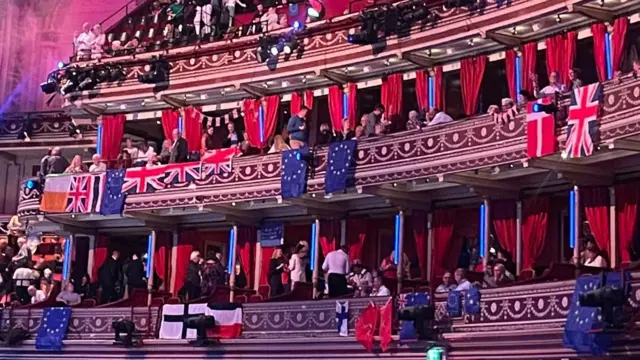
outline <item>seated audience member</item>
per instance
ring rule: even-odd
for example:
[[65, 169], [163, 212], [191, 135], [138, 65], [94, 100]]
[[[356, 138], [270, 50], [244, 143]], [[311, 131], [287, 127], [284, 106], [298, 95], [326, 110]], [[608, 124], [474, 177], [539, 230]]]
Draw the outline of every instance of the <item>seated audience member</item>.
[[452, 276], [451, 272], [447, 271], [443, 274], [442, 280], [444, 281], [436, 288], [435, 292], [437, 293], [441, 293], [448, 292], [456, 288], [456, 287], [455, 283], [454, 285], [451, 278]]
[[535, 101], [535, 98], [529, 91], [525, 90], [521, 90], [518, 96], [518, 105], [522, 106], [524, 109], [528, 103], [532, 101]]
[[172, 143], [170, 139], [165, 139], [162, 144], [161, 153], [160, 151], [159, 159], [160, 163], [164, 164], [168, 164], [170, 159], [171, 149], [171, 147]]
[[376, 125], [382, 123], [385, 110], [384, 105], [378, 104], [371, 113], [367, 115], [363, 115], [363, 121], [365, 116], [366, 116], [364, 128], [364, 135], [367, 137], [371, 137], [376, 135]]
[[208, 126], [205, 132], [202, 136], [201, 141], [201, 155], [204, 155], [208, 151], [210, 151], [221, 148], [220, 144], [218, 140], [214, 135], [214, 130], [213, 126]]
[[290, 145], [292, 149], [298, 149], [307, 146], [308, 142], [308, 134], [306, 124], [306, 117], [310, 109], [303, 105], [296, 115], [293, 115], [288, 122], [287, 129], [289, 135]]
[[149, 146], [147, 141], [143, 140], [138, 146], [137, 157], [134, 163], [134, 167], [140, 167], [145, 166], [148, 162], [150, 158], [155, 160], [156, 155], [155, 151], [153, 147]]
[[459, 268], [455, 270], [454, 274], [454, 278], [457, 284], [455, 288], [456, 291], [465, 291], [470, 289], [471, 285], [471, 284], [466, 278], [466, 273], [465, 269], [461, 268]]
[[90, 277], [88, 274], [84, 274], [79, 281], [75, 282], [74, 285], [75, 291], [80, 295], [83, 300], [86, 299], [90, 299], [94, 298], [94, 296], [91, 288], [91, 284]]
[[342, 122], [342, 127], [341, 131], [337, 132], [335, 135], [337, 141], [350, 140], [355, 138], [355, 131], [352, 130], [348, 119], [343, 119]]
[[569, 76], [571, 84], [571, 90], [574, 90], [579, 88], [583, 86], [582, 80], [580, 78], [581, 73], [580, 69], [576, 68], [573, 68], [569, 70]]
[[557, 93], [567, 92], [567, 89], [565, 85], [559, 82], [559, 77], [558, 73], [554, 71], [549, 76], [549, 85], [545, 86], [542, 90], [538, 90], [538, 82], [537, 75], [533, 75], [534, 91], [534, 95], [537, 97], [543, 97], [549, 95], [553, 95]]
[[70, 306], [74, 306], [80, 304], [82, 301], [81, 295], [75, 292], [73, 283], [69, 282], [66, 285], [64, 290], [60, 292], [56, 298], [56, 301], [64, 304]]
[[640, 58], [636, 58], [638, 59], [634, 59], [632, 63], [632, 76], [637, 79], [640, 74]]
[[597, 246], [592, 242], [587, 242], [584, 253], [584, 260], [583, 265], [585, 266], [602, 268], [606, 268], [607, 264], [603, 257], [599, 254], [600, 252]]
[[174, 28], [179, 25], [183, 22], [182, 20], [184, 16], [184, 7], [183, 0], [176, 0], [168, 7], [166, 12], [168, 21], [169, 21], [167, 30], [168, 38], [172, 40], [173, 36]]
[[288, 150], [290, 150], [290, 148], [285, 142], [284, 138], [280, 135], [276, 135], [274, 138], [274, 141], [272, 146], [268, 152], [269, 153], [277, 153], [282, 152]]
[[444, 112], [434, 107], [435, 108], [430, 108], [428, 113], [427, 116], [427, 126], [432, 126], [445, 123], [452, 122], [453, 118]]
[[[381, 272], [383, 277], [393, 279], [397, 278], [397, 265], [395, 262], [395, 251], [392, 251], [389, 256], [385, 257], [382, 261], [380, 267]], [[411, 266], [407, 255], [403, 253], [402, 260], [402, 265], [403, 271], [405, 278], [409, 275]]]
[[355, 140], [363, 138], [364, 134], [364, 128], [361, 126], [357, 126], [354, 132], [354, 136], [353, 139]]
[[138, 157], [138, 152], [139, 152], [138, 148], [134, 145], [132, 139], [126, 137], [125, 142], [125, 146], [124, 151], [126, 151], [134, 162], [137, 161]]
[[492, 283], [497, 287], [503, 286], [509, 284], [513, 282], [513, 280], [509, 278], [506, 274], [506, 269], [503, 263], [498, 263], [494, 265], [493, 270], [493, 279]]
[[25, 305], [30, 303], [31, 296], [28, 292], [28, 288], [31, 284], [36, 278], [37, 273], [25, 265], [17, 267], [13, 274], [13, 278], [14, 290], [21, 304]]
[[316, 145], [326, 145], [334, 141], [335, 137], [330, 128], [329, 124], [327, 123], [322, 123], [320, 126], [320, 133], [317, 140]]
[[265, 32], [271, 31], [279, 28], [279, 18], [277, 13], [277, 9], [274, 7], [270, 7], [264, 15], [260, 19], [262, 27], [262, 31]]
[[413, 110], [411, 111], [410, 111], [408, 116], [408, 120], [406, 124], [406, 129], [409, 130], [416, 130], [421, 128], [422, 127], [422, 123], [420, 119], [420, 115], [417, 111]]
[[48, 160], [49, 170], [48, 168], [47, 174], [60, 174], [64, 173], [67, 168], [69, 167], [69, 163], [66, 158], [61, 155], [61, 151], [60, 147], [54, 147], [51, 151], [51, 155]]
[[391, 296], [391, 292], [390, 291], [387, 287], [383, 285], [382, 281], [382, 277], [376, 276], [373, 280], [373, 287], [370, 296], [373, 297]]
[[119, 169], [126, 169], [131, 167], [132, 165], [132, 160], [130, 154], [126, 150], [126, 149], [121, 150], [121, 151], [116, 159], [116, 168]]
[[289, 27], [288, 21], [289, 22], [287, 13], [284, 13], [279, 16], [278, 24], [273, 28], [276, 29], [283, 29]]
[[505, 274], [512, 280], [515, 280], [516, 265], [513, 261], [510, 254], [504, 249], [499, 249], [496, 254], [496, 258], [497, 258], [496, 262], [504, 264], [506, 270]]
[[76, 155], [72, 160], [71, 164], [68, 166], [64, 173], [67, 174], [74, 174], [88, 172], [88, 170], [84, 164], [83, 165], [82, 159], [80, 155]]
[[251, 26], [249, 27], [247, 31], [247, 35], [254, 35], [262, 32], [262, 27], [261, 18], [267, 13], [264, 9], [264, 5], [262, 3], [258, 3], [256, 6], [256, 11], [255, 11], [251, 22]]
[[373, 284], [373, 277], [371, 273], [364, 267], [362, 265], [360, 260], [356, 259], [353, 263], [352, 267], [352, 271], [349, 275], [348, 279], [348, 283], [355, 291], [355, 297], [367, 297], [371, 291]]
[[92, 164], [89, 169], [89, 172], [99, 172], [106, 171], [107, 167], [102, 161], [102, 157], [98, 154], [94, 154], [92, 157]]
[[188, 161], [188, 147], [187, 142], [181, 135], [178, 129], [174, 129], [172, 132], [173, 142], [170, 155], [169, 163], [182, 163]]
[[223, 141], [222, 146], [225, 148], [229, 148], [234, 146], [238, 146], [244, 141], [244, 137], [242, 133], [241, 133], [236, 130], [234, 122], [230, 121], [227, 125], [228, 134]]
[[31, 304], [36, 304], [44, 301], [48, 298], [47, 297], [44, 291], [38, 289], [37, 290], [35, 286], [29, 286], [27, 292], [28, 290], [28, 293], [31, 298]]
[[[122, 48], [123, 49], [137, 49], [141, 42], [139, 37], [136, 36], [126, 43]], [[115, 50], [119, 50], [117, 49], [116, 49], [112, 47]]]

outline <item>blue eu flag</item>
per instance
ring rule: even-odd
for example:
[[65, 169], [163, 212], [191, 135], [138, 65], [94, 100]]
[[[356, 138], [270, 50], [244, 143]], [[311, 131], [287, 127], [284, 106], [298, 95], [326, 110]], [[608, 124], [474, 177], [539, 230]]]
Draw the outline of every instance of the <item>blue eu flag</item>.
[[[401, 310], [407, 307], [419, 306], [421, 305], [426, 306], [430, 304], [430, 297], [429, 293], [425, 292], [414, 292], [416, 293], [400, 294], [399, 299], [399, 304], [398, 308]], [[405, 320], [401, 322], [401, 329], [399, 335], [400, 340], [409, 340], [417, 338], [416, 332], [414, 326], [414, 321], [409, 321]]]
[[465, 312], [469, 314], [479, 314], [481, 309], [480, 306], [480, 291], [476, 286], [472, 286], [466, 293], [465, 302]]
[[302, 196], [306, 192], [307, 184], [307, 159], [310, 152], [308, 148], [300, 148], [302, 149], [284, 151], [282, 155], [281, 188], [281, 194], [284, 199], [289, 198], [297, 198]]
[[126, 195], [123, 193], [122, 189], [124, 181], [126, 169], [116, 169], [114, 170], [107, 170], [106, 177], [107, 175], [105, 186], [103, 190], [102, 203], [100, 210], [100, 215], [106, 215], [121, 214], [124, 208], [125, 199]]
[[41, 350], [53, 350], [60, 351], [62, 348], [62, 343], [67, 331], [71, 314], [71, 308], [67, 307], [52, 307], [50, 308], [45, 308], [42, 315], [41, 323], [36, 335], [36, 349]]
[[354, 140], [341, 141], [343, 142], [332, 143], [329, 148], [327, 159], [327, 166], [325, 178], [325, 193], [327, 194], [344, 191], [349, 186], [354, 186], [354, 173], [353, 168], [355, 163], [354, 156], [357, 142]]
[[462, 303], [461, 299], [462, 293], [461, 291], [449, 291], [447, 301], [447, 306], [446, 306], [449, 316], [453, 318], [462, 316]]

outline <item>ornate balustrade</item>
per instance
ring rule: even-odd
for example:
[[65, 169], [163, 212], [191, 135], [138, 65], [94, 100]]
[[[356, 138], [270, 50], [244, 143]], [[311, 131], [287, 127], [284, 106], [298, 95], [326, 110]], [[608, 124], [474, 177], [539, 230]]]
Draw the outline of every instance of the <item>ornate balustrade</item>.
[[[59, 112], [44, 112], [42, 113], [30, 113], [5, 115], [0, 118], [0, 147], [4, 150], [9, 150], [13, 148], [26, 148], [38, 146], [63, 146], [72, 144], [76, 146], [88, 145], [89, 146], [94, 145], [97, 134], [97, 123], [88, 123], [78, 124], [75, 128], [79, 130], [83, 137], [79, 138], [75, 138], [71, 136], [74, 125], [70, 116]], [[25, 141], [18, 139], [19, 135], [26, 132], [29, 136], [29, 141]], [[30, 127], [28, 130], [24, 127]]]
[[[21, 182], [19, 200], [17, 210], [17, 215], [22, 218], [25, 217], [32, 217], [40, 214], [40, 204], [43, 188], [38, 178], [29, 178]], [[35, 185], [33, 188], [27, 187], [27, 182], [33, 181]]]

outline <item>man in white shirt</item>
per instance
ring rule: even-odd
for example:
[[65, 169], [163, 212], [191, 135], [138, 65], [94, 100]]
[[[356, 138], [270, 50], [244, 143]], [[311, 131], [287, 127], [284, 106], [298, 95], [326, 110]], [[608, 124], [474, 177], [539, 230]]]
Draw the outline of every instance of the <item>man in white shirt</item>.
[[74, 43], [76, 50], [77, 55], [81, 57], [86, 55], [90, 55], [91, 50], [91, 46], [94, 41], [96, 37], [91, 30], [91, 27], [89, 23], [83, 23], [83, 32], [78, 35], [74, 37]]
[[431, 108], [427, 114], [428, 122], [427, 126], [433, 126], [438, 124], [447, 123], [453, 121], [452, 117], [437, 108]]
[[462, 268], [457, 268], [454, 274], [455, 281], [458, 284], [454, 291], [465, 291], [470, 289], [471, 285], [471, 284], [466, 278], [466, 271]]
[[38, 289], [37, 290], [35, 286], [29, 286], [28, 291], [28, 293], [31, 297], [31, 304], [36, 304], [42, 302], [46, 300], [47, 296], [44, 291]]
[[370, 293], [372, 286], [373, 282], [373, 278], [371, 273], [366, 269], [362, 265], [360, 259], [355, 259], [353, 265], [353, 271], [349, 274], [348, 281], [350, 286], [354, 289], [356, 293], [355, 297], [366, 297]]
[[106, 171], [107, 167], [106, 168], [106, 164], [102, 163], [102, 160], [100, 155], [95, 153], [92, 157], [92, 164], [89, 169], [90, 172], [99, 172]]
[[539, 97], [543, 97], [549, 95], [553, 95], [559, 92], [559, 93], [566, 92], [567, 90], [566, 86], [558, 81], [558, 72], [552, 72], [549, 76], [549, 84], [541, 90], [539, 92], [537, 95]]
[[329, 290], [329, 297], [338, 297], [344, 295], [348, 292], [346, 275], [349, 273], [350, 267], [350, 261], [348, 255], [348, 248], [344, 245], [340, 249], [330, 252], [326, 257], [322, 267], [326, 277]]
[[134, 163], [134, 166], [139, 167], [144, 166], [149, 163], [149, 159], [151, 158], [155, 159], [156, 153], [153, 147], [149, 146], [146, 140], [143, 140], [139, 146], [138, 152], [137, 154], [137, 158]]
[[379, 277], [375, 277], [373, 281], [373, 288], [371, 293], [370, 296], [373, 297], [391, 296], [391, 292], [390, 291], [387, 287], [382, 284], [382, 279]]

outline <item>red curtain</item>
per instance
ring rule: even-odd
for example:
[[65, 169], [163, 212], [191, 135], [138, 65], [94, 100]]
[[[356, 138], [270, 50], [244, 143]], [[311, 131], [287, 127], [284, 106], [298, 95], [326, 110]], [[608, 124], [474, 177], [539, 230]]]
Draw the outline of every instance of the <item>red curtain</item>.
[[462, 60], [460, 74], [463, 102], [465, 113], [470, 116], [476, 114], [477, 112], [479, 93], [486, 65], [487, 57], [485, 56], [479, 56], [477, 57], [467, 58]]
[[512, 256], [512, 258], [515, 258], [516, 252], [516, 234], [517, 230], [516, 213], [516, 203], [513, 201], [496, 201], [491, 203], [491, 209], [492, 213], [491, 217], [496, 235], [500, 244], [504, 250], [508, 251]]
[[357, 110], [357, 84], [353, 83], [347, 83], [347, 93], [348, 97], [347, 101], [348, 105], [348, 109], [347, 113], [351, 128], [355, 130], [355, 129], [359, 122]]
[[202, 116], [201, 107], [196, 107], [190, 106], [184, 109], [184, 117], [183, 121], [184, 125], [184, 137], [187, 142], [189, 152], [199, 151], [201, 142], [202, 130], [202, 124], [201, 126]]
[[242, 227], [238, 228], [237, 241], [237, 261], [239, 261], [247, 279], [247, 288], [252, 288], [252, 278], [254, 269], [252, 265], [256, 262], [254, 258], [255, 250], [255, 245], [257, 241], [257, 230], [253, 227]]
[[594, 48], [593, 47], [596, 68], [598, 75], [599, 81], [607, 81], [606, 55], [605, 50], [605, 46], [606, 26], [602, 23], [591, 24], [591, 31], [593, 36], [593, 40]]
[[259, 148], [261, 143], [260, 140], [260, 128], [258, 116], [260, 106], [261, 106], [260, 100], [254, 99], [245, 99], [243, 103], [243, 107], [245, 127], [247, 137], [247, 141], [254, 147]]
[[108, 253], [109, 237], [100, 235], [96, 239], [96, 244], [93, 255], [93, 266], [91, 272], [91, 281], [98, 281], [98, 271], [100, 267], [106, 260], [109, 254]]
[[614, 72], [621, 70], [624, 49], [627, 30], [629, 22], [629, 18], [625, 16], [615, 19], [613, 27], [613, 32], [611, 36], [612, 67]]
[[546, 197], [536, 197], [524, 200], [522, 235], [523, 247], [523, 265], [522, 269], [531, 269], [536, 263], [545, 245], [545, 237], [547, 230], [549, 207], [550, 198]]
[[402, 118], [402, 93], [403, 79], [402, 74], [393, 74], [382, 79], [381, 94], [381, 102], [385, 109], [385, 116], [392, 124], [392, 128], [396, 130], [404, 129], [405, 127], [404, 122], [407, 120]]
[[505, 59], [506, 73], [509, 92], [511, 99], [517, 100], [516, 85], [516, 75], [515, 73], [516, 69], [515, 64], [516, 66], [516, 57], [517, 55], [515, 50], [511, 49], [507, 49], [505, 53]]
[[363, 247], [367, 237], [367, 219], [357, 218], [351, 218], [347, 220], [347, 237], [346, 241], [349, 249], [349, 256], [352, 261], [357, 260], [362, 260], [363, 256]]
[[321, 221], [320, 228], [320, 237], [319, 242], [321, 247], [322, 253], [325, 257], [329, 252], [336, 250], [339, 244], [340, 240], [340, 221], [330, 220], [332, 221]]
[[419, 211], [414, 211], [409, 220], [415, 242], [415, 250], [418, 260], [420, 269], [421, 279], [426, 279], [427, 273], [427, 256], [428, 256], [426, 236], [427, 236], [426, 226], [426, 213]]
[[304, 93], [304, 102], [305, 106], [311, 109], [313, 108], [314, 100], [314, 94], [313, 90], [306, 90]]
[[280, 95], [272, 95], [264, 98], [264, 141], [260, 145], [261, 150], [266, 147], [270, 138], [274, 136], [277, 122], [278, 118], [278, 112], [280, 101]]
[[638, 202], [640, 198], [640, 194], [639, 183], [617, 184], [615, 188], [616, 202], [616, 223], [618, 238], [618, 251], [622, 262], [626, 262], [631, 261], [630, 255], [633, 244], [633, 239], [634, 231], [636, 226]]
[[560, 77], [560, 81], [569, 88], [571, 88], [571, 83], [569, 73], [569, 71], [573, 68], [577, 51], [576, 48], [577, 37], [577, 33], [572, 31], [567, 33], [564, 44], [564, 55], [562, 58], [562, 72]]
[[[451, 256], [447, 256], [447, 252], [449, 248], [453, 234], [454, 228], [454, 223], [456, 216], [456, 211], [452, 209], [436, 210], [433, 215], [432, 232], [432, 262], [431, 281], [443, 275], [445, 271], [450, 269], [458, 264], [451, 265], [448, 261]], [[459, 253], [454, 255], [458, 257]]]
[[537, 47], [537, 42], [533, 42], [526, 44], [522, 47], [522, 63], [521, 84], [522, 90], [526, 90], [532, 94], [534, 89], [533, 81], [530, 76], [536, 73]]
[[605, 187], [600, 187], [596, 188], [582, 188], [580, 192], [582, 198], [585, 214], [593, 235], [601, 251], [607, 258], [610, 253], [609, 211], [609, 190]]
[[154, 256], [154, 270], [163, 281], [166, 284], [168, 273], [167, 259], [169, 259], [170, 252], [172, 240], [172, 233], [168, 232], [156, 232], [156, 246]]
[[124, 131], [124, 125], [127, 117], [123, 114], [119, 114], [117, 115], [108, 115], [102, 117], [102, 137], [101, 156], [106, 161], [111, 161], [116, 159], [120, 151], [120, 147]]
[[562, 34], [559, 34], [549, 37], [545, 40], [546, 46], [546, 67], [548, 75], [556, 71], [559, 75], [559, 82], [564, 77], [563, 72], [564, 40]]
[[435, 107], [445, 112], [446, 103], [445, 105], [445, 94], [443, 88], [443, 71], [442, 66], [435, 66], [433, 72], [434, 70], [434, 87]]
[[417, 70], [416, 73], [415, 89], [417, 100], [419, 111], [428, 110], [429, 106], [428, 82], [428, 75], [426, 70]]
[[341, 131], [342, 127], [343, 111], [343, 92], [339, 85], [335, 85], [330, 87], [329, 86], [328, 99], [329, 113], [331, 120], [332, 127], [336, 131]]
[[[201, 238], [197, 231], [182, 231], [179, 235], [178, 244], [174, 251], [176, 251], [176, 265], [175, 269], [172, 269], [175, 273], [174, 295], [176, 295], [181, 289], [184, 284], [186, 276], [188, 263], [189, 263], [191, 254], [195, 249], [196, 242]], [[204, 256], [206, 254], [200, 254]]]
[[298, 93], [297, 91], [292, 93], [291, 98], [290, 108], [291, 116], [298, 113], [301, 107], [303, 99], [299, 92]]
[[161, 121], [165, 138], [168, 139], [172, 139], [172, 133], [174, 129], [179, 129], [179, 124], [178, 126], [180, 114], [177, 110], [171, 109], [166, 109], [162, 111]]
[[262, 248], [262, 258], [260, 278], [260, 285], [268, 285], [269, 283], [268, 281], [269, 263], [273, 254], [275, 248], [271, 247], [267, 248]]

